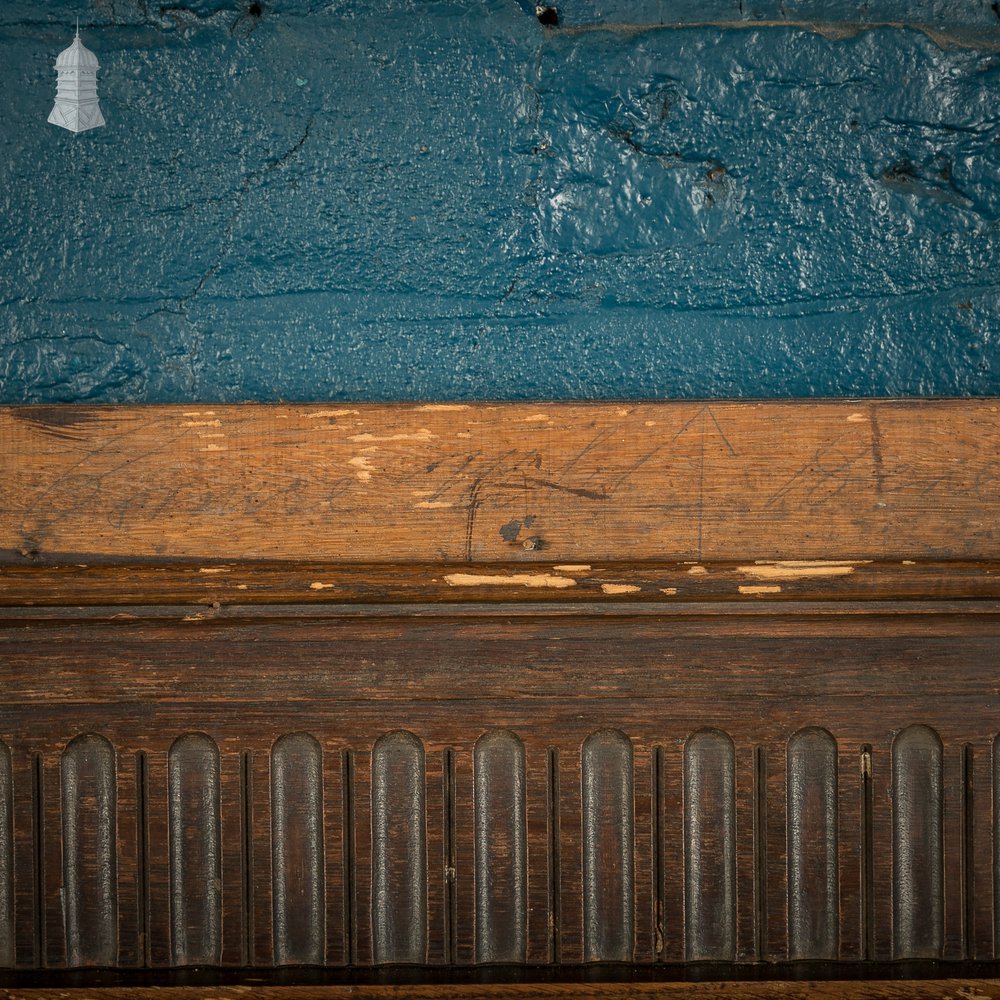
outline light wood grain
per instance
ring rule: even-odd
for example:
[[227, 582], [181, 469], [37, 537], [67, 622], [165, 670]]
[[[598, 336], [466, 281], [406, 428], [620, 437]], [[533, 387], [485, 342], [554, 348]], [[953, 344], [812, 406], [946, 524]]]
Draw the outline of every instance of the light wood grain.
[[0, 409], [3, 454], [0, 548], [5, 562], [180, 559], [303, 560], [336, 563], [538, 563], [799, 559], [1000, 559], [1000, 400], [592, 404], [236, 406], [168, 407], [25, 407]]

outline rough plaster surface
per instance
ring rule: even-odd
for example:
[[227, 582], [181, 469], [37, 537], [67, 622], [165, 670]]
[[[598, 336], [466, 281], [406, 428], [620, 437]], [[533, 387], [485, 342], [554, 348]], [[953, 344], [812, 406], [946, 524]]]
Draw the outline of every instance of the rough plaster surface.
[[988, 2], [828, 4], [676, 3], [668, 13], [661, 2], [566, 0], [559, 28], [543, 29], [520, 0], [263, 0], [259, 16], [247, 1], [219, 0], [160, 5], [133, 0], [92, 0], [82, 19], [84, 41], [100, 58], [99, 87], [107, 128], [76, 136], [47, 124], [57, 52], [69, 42], [77, 4], [7, 0], [0, 7], [0, 122], [6, 150], [0, 165], [0, 400], [7, 402], [476, 398], [1000, 394], [1000, 13]]

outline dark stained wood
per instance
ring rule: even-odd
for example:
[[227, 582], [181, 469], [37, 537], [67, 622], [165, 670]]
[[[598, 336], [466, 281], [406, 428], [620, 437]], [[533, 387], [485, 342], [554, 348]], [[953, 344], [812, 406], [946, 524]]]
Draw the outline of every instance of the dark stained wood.
[[[0, 981], [22, 996], [73, 967], [108, 964], [150, 979], [120, 984], [134, 997], [176, 965], [224, 966], [264, 997], [287, 988], [386, 996], [992, 996], [995, 982], [653, 982], [712, 972], [677, 963], [719, 960], [719, 977], [881, 976], [893, 959], [993, 959], [1000, 936], [1000, 870], [997, 666], [1000, 661], [1000, 403], [985, 400], [944, 402], [119, 408], [0, 410], [6, 452], [0, 486], [0, 963], [40, 978]], [[992, 974], [994, 967], [922, 965], [913, 975]], [[178, 996], [230, 989], [194, 979], [172, 980]], [[787, 960], [837, 959], [840, 965], [786, 967]]]
[[214, 741], [204, 733], [190, 733], [179, 737], [169, 749], [169, 800], [171, 960], [172, 965], [218, 965], [222, 958], [222, 860], [220, 786], [221, 765], [219, 751]]
[[589, 736], [583, 745], [582, 759], [584, 954], [587, 962], [632, 961], [635, 932], [634, 815], [633, 749], [628, 737], [619, 730], [601, 730]]
[[326, 945], [325, 910], [325, 855], [323, 837], [324, 796], [323, 791], [323, 752], [315, 738], [305, 732], [282, 736], [274, 745], [271, 755], [271, 794], [273, 927], [275, 964], [324, 964]]
[[13, 771], [10, 751], [6, 745], [0, 742], [0, 968], [14, 967], [16, 954], [15, 937], [13, 809]]
[[475, 743], [475, 844], [474, 867], [476, 882], [475, 928], [476, 934], [475, 959], [481, 963], [524, 962], [527, 949], [527, 864], [525, 808], [526, 774], [524, 745], [512, 732], [498, 731], [485, 734]]
[[737, 901], [735, 749], [729, 734], [706, 728], [687, 739], [684, 755], [684, 793], [685, 951], [687, 960], [735, 961], [737, 948]]
[[373, 959], [376, 964], [397, 963], [421, 963], [427, 960], [428, 884], [425, 791], [425, 752], [420, 740], [410, 732], [396, 731], [381, 737], [372, 750], [371, 790], [372, 840], [372, 925]]
[[61, 771], [63, 883], [66, 959], [70, 966], [112, 966], [118, 958], [116, 825], [117, 818], [115, 750], [102, 735], [86, 734], [73, 739], [62, 754]]
[[795, 732], [787, 744], [788, 957], [792, 959], [836, 959], [839, 953], [838, 818], [837, 751], [835, 739], [826, 730], [815, 727]]
[[[531, 603], [561, 606], [590, 602], [606, 606], [655, 604], [665, 609], [705, 602], [726, 602], [735, 608], [760, 602], [991, 599], [1000, 598], [1000, 561], [879, 560], [758, 560], [665, 562], [658, 560], [633, 562], [555, 561], [438, 564], [434, 563], [333, 564], [316, 560], [291, 562], [218, 561], [208, 556], [195, 563], [151, 560], [145, 565], [33, 562], [23, 565], [3, 565], [0, 574], [0, 607], [83, 605], [203, 605], [195, 613], [210, 615], [230, 606], [289, 604], [304, 605], [398, 604]], [[378, 511], [359, 513], [358, 517], [378, 519]]]
[[928, 980], [898, 979], [890, 981], [860, 982], [843, 981], [821, 982], [758, 982], [750, 980], [649, 983], [588, 982], [515, 984], [489, 983], [470, 985], [404, 985], [378, 984], [271, 986], [261, 984], [225, 986], [93, 987], [77, 990], [70, 988], [0, 988], [0, 1000], [66, 1000], [76, 995], [104, 997], [111, 1000], [244, 1000], [250, 990], [260, 1000], [297, 1000], [303, 998], [338, 1000], [345, 997], [359, 997], [365, 1000], [439, 1000], [550, 1000], [569, 996], [599, 1000], [632, 1000], [661, 997], [706, 1000], [885, 1000], [995, 1000], [1000, 997], [1000, 979], [951, 979]]
[[893, 895], [893, 949], [895, 958], [941, 958], [944, 950], [944, 887], [943, 786], [942, 745], [938, 734], [927, 726], [913, 725], [896, 735], [892, 745]]

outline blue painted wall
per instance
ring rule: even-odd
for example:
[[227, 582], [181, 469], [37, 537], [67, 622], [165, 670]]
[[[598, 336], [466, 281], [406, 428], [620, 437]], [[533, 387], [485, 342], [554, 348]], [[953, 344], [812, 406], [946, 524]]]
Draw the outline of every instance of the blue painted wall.
[[[168, 9], [144, 0], [5, 0], [0, 9], [0, 126], [6, 151], [0, 164], [0, 397], [4, 402], [873, 395], [1000, 394], [1000, 11], [987, 0], [863, 4], [564, 0], [559, 28], [544, 29], [520, 0], [264, 0], [258, 17], [246, 0], [197, 0]], [[102, 61], [99, 84], [107, 128], [76, 136], [45, 123], [54, 92], [53, 62], [82, 6], [83, 39]]]

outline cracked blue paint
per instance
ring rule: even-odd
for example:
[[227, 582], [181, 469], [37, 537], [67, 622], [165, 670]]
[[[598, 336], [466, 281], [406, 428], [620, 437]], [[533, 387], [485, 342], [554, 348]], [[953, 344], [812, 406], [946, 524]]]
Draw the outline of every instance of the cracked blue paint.
[[661, 3], [581, 0], [563, 6], [560, 28], [542, 29], [523, 0], [315, 0], [270, 0], [256, 17], [249, 3], [221, 0], [155, 5], [138, 0], [91, 0], [83, 40], [98, 56], [106, 128], [75, 137], [45, 124], [54, 91], [53, 57], [68, 41], [76, 5], [9, 0], [0, 12], [0, 117], [8, 151], [0, 166], [0, 400], [6, 402], [380, 399], [585, 398], [1000, 394], [1000, 18], [989, 3], [831, 4], [676, 3], [665, 26]]

